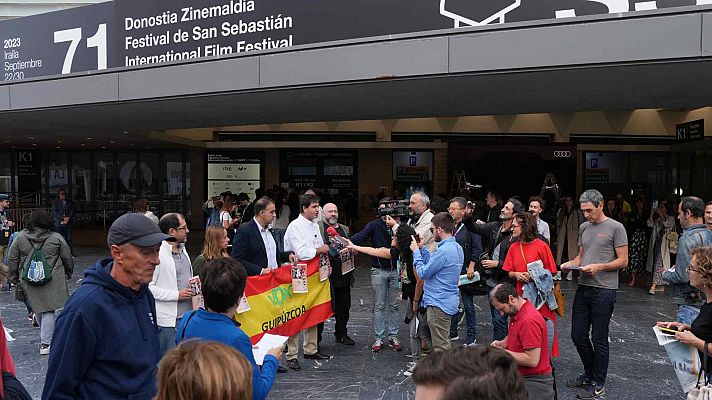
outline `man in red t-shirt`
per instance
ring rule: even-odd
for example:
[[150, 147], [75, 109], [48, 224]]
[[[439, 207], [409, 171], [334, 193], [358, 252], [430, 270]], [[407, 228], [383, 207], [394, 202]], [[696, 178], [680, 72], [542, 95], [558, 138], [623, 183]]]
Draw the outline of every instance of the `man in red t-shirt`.
[[501, 315], [510, 317], [509, 334], [503, 340], [492, 342], [492, 346], [503, 348], [516, 359], [519, 371], [523, 377], [530, 400], [553, 400], [554, 396], [552, 368], [549, 360], [548, 349], [547, 329], [544, 319], [532, 304], [518, 295], [514, 287], [507, 282], [496, 286], [491, 293], [491, 304]]

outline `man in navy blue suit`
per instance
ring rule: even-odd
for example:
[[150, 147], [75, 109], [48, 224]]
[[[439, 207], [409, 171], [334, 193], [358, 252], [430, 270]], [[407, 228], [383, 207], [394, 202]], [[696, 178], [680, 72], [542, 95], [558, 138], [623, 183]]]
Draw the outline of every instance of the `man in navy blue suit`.
[[255, 215], [253, 219], [244, 222], [239, 228], [233, 239], [232, 256], [245, 267], [250, 276], [268, 273], [279, 267], [281, 263], [295, 260], [294, 253], [281, 251], [283, 248], [280, 236], [276, 235], [271, 225], [276, 215], [275, 202], [267, 197], [263, 197], [254, 202], [254, 209]]

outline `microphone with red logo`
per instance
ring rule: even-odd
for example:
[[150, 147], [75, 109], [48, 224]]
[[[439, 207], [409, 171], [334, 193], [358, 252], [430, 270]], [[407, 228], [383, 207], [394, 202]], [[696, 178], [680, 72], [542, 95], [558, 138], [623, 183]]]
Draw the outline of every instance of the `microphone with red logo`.
[[336, 245], [338, 249], [342, 249], [347, 247], [348, 246], [348, 242], [332, 227], [327, 227], [326, 232], [330, 238], [330, 243], [332, 243]]

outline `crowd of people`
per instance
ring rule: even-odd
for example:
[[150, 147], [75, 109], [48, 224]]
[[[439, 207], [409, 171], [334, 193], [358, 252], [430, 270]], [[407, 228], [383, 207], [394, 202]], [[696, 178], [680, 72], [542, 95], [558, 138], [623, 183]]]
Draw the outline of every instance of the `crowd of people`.
[[[341, 236], [348, 252], [369, 256], [373, 294], [373, 352], [405, 349], [398, 332], [403, 319], [408, 327], [410, 361], [404, 374], [413, 377], [417, 399], [557, 399], [556, 360], [561, 335], [556, 320], [564, 315], [557, 280], [576, 278], [578, 283], [571, 310], [571, 338], [581, 359], [582, 373], [565, 380], [566, 386], [579, 389], [577, 399], [596, 399], [604, 395], [609, 356], [608, 329], [614, 309], [621, 270], [630, 271], [633, 287], [646, 269], [652, 273], [651, 295], [667, 284], [678, 307], [677, 321], [659, 321], [658, 325], [678, 330], [677, 339], [702, 351], [712, 342], [712, 308], [708, 308], [712, 285], [712, 204], [691, 196], [682, 198], [675, 212], [668, 201], [654, 202], [649, 210], [641, 197], [631, 206], [621, 198], [606, 199], [597, 190], [586, 190], [578, 199], [563, 195], [553, 211], [542, 196], [533, 196], [525, 203], [516, 196], [503, 201], [496, 192], [488, 192], [485, 207], [478, 207], [466, 197], [432, 198], [420, 191], [410, 196], [405, 214], [395, 212], [396, 199], [382, 198], [377, 207], [382, 211], [361, 230], [352, 233], [335, 203], [324, 202], [310, 189], [293, 201], [280, 189], [251, 200], [245, 195], [223, 194], [204, 203], [207, 222], [202, 253], [192, 258], [185, 248], [190, 230], [183, 214], [167, 213], [158, 218], [139, 199], [134, 211], [116, 219], [106, 235], [110, 256], [85, 270], [81, 286], [70, 297], [66, 287], [75, 267], [71, 245], [71, 203], [60, 194], [51, 214], [37, 210], [26, 217], [21, 231], [9, 235], [13, 222], [2, 212], [9, 206], [0, 194], [0, 221], [8, 239], [0, 249], [6, 255], [10, 281], [40, 328], [40, 355], [50, 355], [42, 399], [83, 398], [191, 399], [266, 399], [278, 373], [301, 370], [299, 358], [300, 336], [304, 359], [325, 360], [331, 357], [322, 350], [323, 322], [290, 337], [285, 345], [270, 349], [259, 366], [254, 359], [250, 338], [234, 320], [249, 276], [269, 275], [282, 266], [326, 256], [332, 268], [329, 278], [336, 344], [355, 346], [348, 330], [354, 273], [342, 273], [343, 250], [332, 236]], [[493, 329], [493, 340], [478, 340], [475, 296], [487, 296]], [[16, 374], [5, 346], [0, 346], [3, 373]], [[459, 346], [458, 324], [464, 319], [467, 333]], [[201, 290], [194, 290], [195, 276], [200, 277]]]

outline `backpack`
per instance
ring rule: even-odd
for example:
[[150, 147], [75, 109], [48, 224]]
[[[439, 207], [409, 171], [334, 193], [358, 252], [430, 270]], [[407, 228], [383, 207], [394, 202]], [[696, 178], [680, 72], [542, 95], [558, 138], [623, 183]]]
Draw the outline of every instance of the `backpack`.
[[52, 266], [50, 266], [42, 249], [42, 248], [48, 237], [40, 243], [39, 247], [35, 247], [33, 243], [25, 236], [25, 238], [30, 244], [33, 250], [28, 256], [24, 264], [22, 278], [24, 281], [33, 286], [41, 286], [48, 282], [52, 279]]

